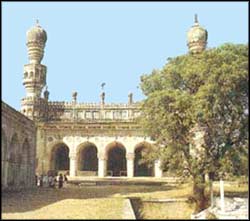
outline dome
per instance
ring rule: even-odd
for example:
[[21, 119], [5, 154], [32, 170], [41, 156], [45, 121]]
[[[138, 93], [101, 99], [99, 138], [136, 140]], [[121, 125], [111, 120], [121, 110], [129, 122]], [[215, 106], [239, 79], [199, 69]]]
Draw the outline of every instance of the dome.
[[47, 35], [44, 29], [39, 25], [38, 20], [36, 24], [36, 25], [27, 31], [27, 35], [26, 33], [27, 38], [27, 42], [43, 42], [41, 43], [45, 44], [47, 40]]
[[[187, 34], [187, 41], [189, 48], [190, 51], [193, 52], [199, 52], [205, 49], [206, 47], [208, 35], [207, 30], [200, 26], [198, 22], [197, 15], [195, 15], [195, 21], [194, 25], [190, 28]], [[198, 51], [193, 51], [194, 46], [197, 50], [198, 48]]]

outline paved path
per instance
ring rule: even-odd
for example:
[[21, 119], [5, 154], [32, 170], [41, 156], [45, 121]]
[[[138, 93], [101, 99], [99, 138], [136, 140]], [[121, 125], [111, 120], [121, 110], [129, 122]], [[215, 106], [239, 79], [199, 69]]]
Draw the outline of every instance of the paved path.
[[213, 213], [217, 218], [218, 219], [224, 219], [228, 220], [237, 219], [248, 219], [249, 208], [248, 207], [248, 198], [244, 198], [232, 197], [234, 198], [225, 197], [225, 210], [223, 211], [221, 210], [220, 205], [220, 199], [221, 198], [217, 197], [215, 199], [215, 206], [212, 208], [209, 207], [208, 209], [204, 210], [198, 214], [192, 215], [191, 219], [206, 219], [208, 212]]
[[225, 201], [225, 211], [221, 211], [220, 206], [220, 198], [216, 198], [215, 203], [215, 208], [211, 209], [211, 213], [212, 212], [220, 219], [248, 219], [248, 198], [240, 198], [236, 197], [232, 198], [227, 198], [226, 196]]
[[130, 199], [124, 199], [124, 203], [123, 214], [123, 219], [130, 220], [134, 220], [136, 219], [134, 211], [132, 205], [130, 201]]

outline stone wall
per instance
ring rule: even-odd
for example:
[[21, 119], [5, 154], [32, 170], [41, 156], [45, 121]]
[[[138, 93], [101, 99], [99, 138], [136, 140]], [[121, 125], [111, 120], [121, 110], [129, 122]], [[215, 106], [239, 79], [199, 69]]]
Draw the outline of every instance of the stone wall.
[[1, 146], [2, 162], [2, 180], [2, 190], [10, 189], [11, 190], [29, 187], [35, 185], [35, 166], [36, 144], [36, 130], [34, 122], [29, 119], [22, 114], [3, 102], [2, 103], [2, 142]]
[[[140, 127], [134, 122], [112, 122], [112, 121], [104, 123], [82, 122], [65, 122], [55, 121], [53, 122], [41, 122], [37, 123], [37, 157], [38, 165], [37, 170], [38, 174], [44, 174], [53, 168], [52, 164], [53, 164], [52, 156], [53, 152], [59, 145], [63, 145], [67, 146], [70, 161], [69, 166], [70, 173], [69, 175], [73, 177], [77, 175], [77, 162], [79, 150], [89, 144], [91, 144], [95, 146], [97, 150], [98, 164], [98, 176], [103, 177], [107, 175], [107, 154], [109, 150], [115, 146], [122, 146], [125, 150], [126, 154], [127, 172], [127, 177], [133, 177], [134, 171], [134, 166], [135, 150], [143, 145], [154, 143], [149, 138], [144, 135]], [[160, 177], [162, 176], [162, 172], [160, 168], [160, 161], [155, 162], [154, 172], [155, 176]]]

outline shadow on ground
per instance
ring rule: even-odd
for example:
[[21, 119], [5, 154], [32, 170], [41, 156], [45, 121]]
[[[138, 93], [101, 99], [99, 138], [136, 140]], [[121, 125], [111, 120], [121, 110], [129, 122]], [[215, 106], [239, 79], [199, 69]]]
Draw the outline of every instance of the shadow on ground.
[[35, 210], [56, 202], [67, 199], [92, 199], [112, 197], [114, 194], [118, 194], [122, 196], [127, 194], [136, 193], [146, 193], [164, 191], [170, 190], [178, 187], [168, 186], [147, 186], [143, 185], [129, 186], [116, 185], [100, 186], [80, 186], [71, 185], [61, 189], [41, 188], [37, 187], [33, 189], [28, 190], [24, 190], [20, 192], [16, 192], [2, 193], [2, 213], [25, 212]]

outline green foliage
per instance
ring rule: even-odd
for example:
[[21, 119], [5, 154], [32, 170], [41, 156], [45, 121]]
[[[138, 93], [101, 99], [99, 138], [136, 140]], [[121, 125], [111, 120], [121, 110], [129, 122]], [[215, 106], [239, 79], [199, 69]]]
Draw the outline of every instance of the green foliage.
[[[158, 153], [164, 161], [164, 167], [169, 168], [173, 167], [177, 169], [184, 166], [180, 162], [186, 162], [185, 167], [194, 172], [196, 169], [198, 174], [201, 169], [205, 172], [210, 172], [217, 171], [218, 169], [235, 174], [240, 174], [246, 172], [246, 165], [240, 173], [241, 165], [246, 163], [248, 132], [248, 114], [246, 110], [248, 106], [248, 45], [241, 45], [225, 44], [217, 48], [208, 50], [198, 55], [185, 55], [170, 59], [168, 63], [164, 66], [162, 70], [154, 70], [151, 75], [143, 75], [141, 79], [141, 87], [144, 93], [147, 97], [142, 106], [143, 114], [140, 121], [146, 132], [160, 147]], [[190, 130], [198, 124], [206, 128], [204, 149], [205, 148], [205, 158], [203, 163], [198, 165], [195, 158], [191, 156], [189, 149], [192, 144], [191, 139], [194, 137]]]
[[[146, 134], [156, 141], [157, 148], [157, 155], [163, 160], [163, 169], [181, 171], [186, 170], [196, 179], [203, 176], [207, 172], [216, 174], [218, 171], [238, 175], [247, 174], [248, 148], [248, 95], [249, 91], [248, 86], [248, 45], [243, 45], [225, 44], [219, 47], [207, 50], [197, 55], [193, 55], [189, 54], [169, 59], [167, 64], [160, 70], [154, 70], [151, 75], [143, 75], [141, 78], [141, 88], [147, 97], [142, 105], [142, 115], [140, 119], [141, 124], [145, 130]], [[202, 154], [192, 154], [190, 151], [198, 145], [193, 142], [194, 134], [193, 128], [201, 129], [204, 133], [204, 140], [202, 144]]]

